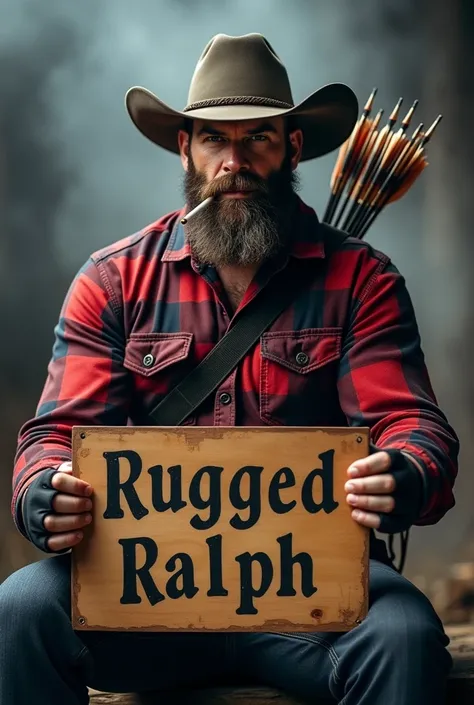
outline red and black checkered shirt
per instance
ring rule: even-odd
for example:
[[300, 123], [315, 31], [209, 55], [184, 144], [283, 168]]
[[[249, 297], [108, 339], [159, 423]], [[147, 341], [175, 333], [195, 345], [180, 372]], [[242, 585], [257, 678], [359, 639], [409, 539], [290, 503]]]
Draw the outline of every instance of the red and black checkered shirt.
[[[186, 424], [207, 425], [370, 426], [372, 442], [380, 448], [395, 447], [412, 454], [424, 469], [425, 501], [419, 524], [436, 523], [454, 504], [452, 488], [457, 471], [458, 439], [436, 403], [427, 372], [412, 304], [402, 276], [386, 255], [351, 237], [332, 256], [326, 256], [316, 213], [299, 199], [295, 218], [292, 250], [284, 265], [294, 272], [311, 265], [314, 272], [307, 287], [269, 329], [238, 366]], [[147, 422], [147, 412], [209, 352], [273, 275], [269, 267], [262, 267], [234, 315], [213, 267], [200, 268], [193, 260], [179, 220], [184, 211], [170, 213], [141, 232], [94, 253], [77, 274], [67, 294], [55, 332], [55, 342], [47, 378], [35, 417], [24, 424], [20, 431], [14, 471], [12, 511], [19, 528], [23, 530], [17, 512], [20, 495], [36, 472], [71, 459], [71, 428], [75, 425], [141, 425]]]

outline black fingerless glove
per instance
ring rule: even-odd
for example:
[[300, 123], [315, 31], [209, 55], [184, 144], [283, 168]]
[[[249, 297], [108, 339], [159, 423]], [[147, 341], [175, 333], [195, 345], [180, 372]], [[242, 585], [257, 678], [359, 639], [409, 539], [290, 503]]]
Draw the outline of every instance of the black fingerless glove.
[[[30, 541], [38, 548], [44, 552], [53, 553], [47, 546], [47, 540], [51, 534], [44, 528], [44, 520], [47, 515], [53, 513], [53, 499], [59, 491], [52, 487], [51, 482], [53, 476], [57, 470], [53, 468], [47, 468], [39, 473], [31, 483], [28, 488], [22, 500], [22, 518], [25, 531]], [[57, 553], [64, 552], [59, 550]]]
[[378, 449], [388, 453], [392, 462], [389, 472], [395, 477], [395, 489], [392, 495], [395, 501], [394, 509], [388, 514], [380, 513], [381, 523], [377, 531], [390, 534], [403, 532], [410, 528], [419, 517], [422, 509], [424, 495], [423, 488], [423, 478], [418, 468], [399, 449]]

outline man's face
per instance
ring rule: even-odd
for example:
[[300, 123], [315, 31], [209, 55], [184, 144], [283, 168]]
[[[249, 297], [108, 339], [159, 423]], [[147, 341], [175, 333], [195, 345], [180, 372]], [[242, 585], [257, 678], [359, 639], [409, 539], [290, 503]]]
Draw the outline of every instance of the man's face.
[[187, 227], [187, 234], [195, 255], [200, 261], [216, 265], [256, 265], [275, 254], [286, 242], [288, 235], [288, 216], [293, 199], [296, 180], [294, 173], [301, 155], [302, 135], [299, 129], [288, 134], [283, 118], [267, 120], [220, 122], [194, 121], [192, 137], [184, 130], [179, 133], [180, 154], [185, 172], [184, 188], [187, 205], [192, 208], [210, 195], [215, 199], [206, 209], [191, 219]]

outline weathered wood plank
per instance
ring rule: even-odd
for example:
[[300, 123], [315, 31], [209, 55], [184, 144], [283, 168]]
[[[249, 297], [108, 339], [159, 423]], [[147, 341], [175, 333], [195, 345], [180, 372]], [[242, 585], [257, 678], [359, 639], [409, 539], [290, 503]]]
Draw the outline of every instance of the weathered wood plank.
[[[94, 487], [93, 521], [84, 531], [84, 540], [72, 550], [72, 622], [78, 631], [147, 629], [151, 631], [345, 631], [355, 626], [367, 616], [369, 531], [353, 523], [350, 508], [343, 499], [347, 466], [369, 452], [368, 429], [275, 427], [242, 428], [184, 427], [170, 430], [156, 427], [77, 427], [73, 429], [73, 473]], [[116, 492], [116, 480], [109, 480], [119, 472], [119, 456], [132, 452], [138, 476], [132, 484], [141, 513], [126, 505], [122, 508]], [[289, 584], [284, 589], [282, 575], [291, 575], [293, 555], [305, 555], [312, 581], [314, 563], [319, 577], [316, 597], [310, 601]], [[137, 604], [134, 598], [135, 574], [129, 556], [146, 554], [155, 598]], [[258, 598], [258, 610], [255, 610], [248, 551], [259, 544], [263, 585], [267, 585]], [[165, 496], [169, 491], [169, 481], [158, 468], [175, 468], [172, 513], [154, 509], [154, 495]], [[204, 517], [195, 501], [202, 491], [209, 494], [212, 536], [203, 535]], [[240, 501], [234, 500], [243, 491], [247, 497], [251, 513], [242, 515]], [[287, 468], [293, 481], [281, 486], [281, 468]], [[308, 505], [307, 488], [312, 486], [315, 479], [317, 504], [312, 499]], [[280, 513], [279, 487], [284, 487], [285, 514]], [[262, 468], [251, 482], [248, 468], [253, 465]], [[207, 470], [217, 462], [224, 471], [218, 475]], [[171, 574], [169, 581], [161, 580], [165, 564]], [[208, 581], [210, 580], [214, 597], [208, 597]], [[314, 542], [315, 531], [324, 541]], [[188, 599], [177, 599], [182, 590]], [[160, 600], [160, 609], [157, 612], [155, 602]]]
[[130, 694], [119, 694], [99, 693], [98, 691], [90, 690], [90, 705], [140, 705], [136, 695]]
[[[244, 705], [248, 703], [252, 705], [300, 705], [298, 701], [277, 690], [256, 687], [248, 688], [243, 687], [237, 688], [213, 688], [183, 692], [168, 693], [164, 696], [145, 695], [141, 696], [130, 694], [105, 694], [91, 691], [91, 705], [158, 705], [216, 705]], [[311, 705], [326, 705], [321, 700]]]
[[454, 664], [449, 683], [448, 698], [447, 705], [465, 705], [474, 702], [474, 624], [448, 627], [446, 630], [451, 639], [450, 650], [454, 660]]
[[[301, 705], [298, 701], [281, 692], [263, 688], [221, 688], [181, 693], [176, 693], [157, 696], [150, 695], [141, 697], [131, 694], [91, 694], [91, 705]], [[471, 705], [474, 701], [474, 661], [467, 667], [458, 660], [449, 682], [446, 705]], [[329, 705], [328, 701], [319, 701], [311, 705]]]

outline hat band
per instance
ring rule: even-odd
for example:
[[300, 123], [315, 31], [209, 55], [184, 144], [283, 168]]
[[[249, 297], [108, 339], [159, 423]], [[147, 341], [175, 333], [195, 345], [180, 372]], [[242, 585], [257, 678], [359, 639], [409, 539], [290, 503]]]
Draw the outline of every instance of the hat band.
[[256, 105], [279, 108], [286, 109], [290, 109], [294, 107], [292, 104], [272, 98], [255, 96], [231, 96], [229, 97], [225, 97], [198, 101], [187, 105], [183, 112], [211, 107], [238, 105]]

